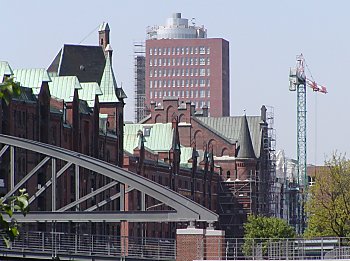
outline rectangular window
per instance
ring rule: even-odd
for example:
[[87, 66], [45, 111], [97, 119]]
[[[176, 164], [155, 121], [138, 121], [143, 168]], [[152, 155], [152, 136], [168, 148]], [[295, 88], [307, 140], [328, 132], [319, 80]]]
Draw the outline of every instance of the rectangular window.
[[153, 93], [154, 92], [150, 91], [150, 99], [154, 98], [153, 97]]
[[163, 87], [162, 86], [162, 80], [159, 80], [159, 88]]
[[171, 91], [168, 91], [168, 96], [171, 96]]
[[167, 54], [170, 55], [171, 53], [171, 48], [169, 46], [168, 49], [166, 50], [168, 50]]
[[209, 99], [210, 95], [210, 90], [208, 90], [207, 92], [207, 96]]
[[200, 70], [200, 76], [205, 76], [206, 74], [206, 69], [202, 68]]
[[152, 55], [152, 51], [153, 51], [151, 47], [149, 50], [149, 55]]
[[149, 60], [149, 65], [152, 66], [152, 59]]
[[157, 55], [157, 48], [154, 48], [154, 55]]
[[175, 55], [175, 47], [172, 47], [172, 55]]
[[207, 72], [207, 76], [210, 76], [210, 69], [208, 67]]
[[160, 47], [158, 50], [158, 55], [161, 55], [162, 53], [162, 51]]
[[177, 91], [177, 95], [179, 98], [181, 94], [180, 91]]
[[200, 90], [200, 96], [201, 98], [205, 98], [205, 90]]
[[154, 72], [154, 77], [158, 77], [158, 70], [156, 68]]
[[153, 72], [152, 68], [149, 72], [149, 76], [152, 77], [153, 77]]
[[190, 54], [193, 54], [193, 47], [190, 47]]
[[171, 80], [168, 80], [168, 82], [167, 86], [170, 87], [171, 87]]
[[180, 58], [176, 58], [176, 63], [178, 67], [180, 64]]
[[198, 65], [198, 58], [194, 58], [194, 64], [197, 65]]
[[198, 101], [196, 101], [196, 108], [200, 108], [198, 106]]
[[173, 69], [172, 72], [172, 76], [175, 76], [176, 74], [176, 69]]
[[186, 98], [189, 98], [189, 92], [190, 91], [186, 90]]
[[158, 63], [159, 66], [161, 66], [162, 62], [162, 58], [159, 58]]
[[154, 98], [157, 98], [157, 91], [155, 91], [154, 94]]
[[207, 65], [210, 65], [210, 58], [207, 58]]
[[180, 53], [180, 48], [178, 46], [176, 50], [177, 55], [181, 54]]
[[186, 63], [185, 62], [184, 60], [186, 59], [182, 58], [181, 59], [181, 64], [182, 66]]
[[207, 47], [207, 54], [210, 54], [210, 47]]
[[167, 62], [167, 59], [165, 58], [163, 58], [163, 66], [166, 66]]
[[163, 55], [166, 55], [167, 53], [167, 48], [163, 48]]
[[210, 101], [207, 101], [207, 105], [209, 109], [210, 107]]
[[166, 97], [167, 92], [165, 90], [163, 93], [163, 97]]
[[210, 87], [210, 79], [207, 79], [207, 86]]
[[170, 77], [172, 74], [172, 69], [168, 69], [168, 76]]
[[198, 48], [196, 46], [194, 49], [194, 53], [197, 54], [198, 54]]
[[167, 58], [167, 65], [170, 66], [171, 64], [171, 59], [169, 58]]
[[175, 80], [172, 80], [172, 87], [175, 87]]
[[181, 74], [180, 69], [176, 69], [177, 73], [177, 76], [180, 76], [180, 72]]
[[166, 87], [167, 87], [167, 84], [166, 86], [167, 82], [166, 80], [163, 80], [163, 86]]
[[200, 65], [205, 65], [205, 58], [200, 58]]
[[193, 87], [193, 83], [194, 85], [193, 80], [193, 79], [190, 79], [190, 86]]
[[186, 87], [189, 87], [189, 79], [186, 79]]
[[190, 68], [190, 75], [193, 76], [193, 68]]
[[183, 55], [185, 52], [185, 48], [183, 46], [181, 49], [181, 54]]
[[[195, 93], [195, 98], [198, 98], [198, 90], [196, 90]], [[198, 105], [197, 106], [198, 108]]]
[[200, 79], [200, 87], [205, 87], [206, 80], [204, 79]]
[[157, 66], [157, 58], [155, 58], [154, 61], [154, 66]]
[[190, 94], [191, 92], [191, 96], [189, 97], [193, 98], [193, 90], [191, 90]]
[[195, 68], [194, 71], [194, 75], [197, 76], [198, 76], [198, 68]]
[[178, 78], [177, 83], [177, 85], [175, 86], [180, 87], [180, 80]]
[[175, 66], [176, 65], [176, 61], [175, 58], [172, 58], [172, 65]]
[[181, 95], [183, 99], [184, 97], [184, 91], [181, 91]]
[[163, 69], [163, 76], [166, 77], [167, 75], [167, 69]]
[[173, 96], [176, 96], [175, 91], [173, 91]]
[[185, 83], [184, 79], [182, 79], [181, 82], [181, 86], [184, 87]]
[[156, 79], [154, 82], [154, 88], [157, 88], [158, 82]]
[[159, 98], [162, 98], [162, 91], [160, 91], [159, 94]]
[[188, 65], [189, 65], [189, 58], [187, 56], [185, 59], [185, 64]]
[[151, 89], [153, 87], [153, 83], [152, 79], [149, 83]]
[[189, 68], [186, 68], [186, 76], [189, 76]]
[[185, 69], [181, 69], [181, 74], [183, 77], [185, 73]]
[[199, 83], [198, 79], [195, 79], [195, 86], [198, 87], [198, 81]]
[[205, 54], [205, 50], [206, 51], [204, 46], [200, 46], [199, 49], [199, 53], [201, 54]]
[[189, 54], [189, 47], [186, 47], [186, 54]]

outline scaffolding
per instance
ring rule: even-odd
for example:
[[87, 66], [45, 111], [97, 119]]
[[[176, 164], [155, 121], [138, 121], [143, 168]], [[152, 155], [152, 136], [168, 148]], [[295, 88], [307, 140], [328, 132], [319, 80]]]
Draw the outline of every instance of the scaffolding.
[[145, 91], [145, 63], [146, 59], [145, 54], [145, 43], [143, 42], [134, 42], [134, 71], [135, 93], [135, 122], [138, 122], [142, 120], [147, 114], [148, 113], [145, 106], [145, 100], [146, 96]]
[[267, 110], [266, 114], [267, 126], [267, 142], [266, 146], [268, 151], [267, 156], [267, 163], [269, 186], [268, 201], [269, 199], [269, 216], [278, 217], [280, 213], [281, 205], [278, 203], [280, 202], [279, 197], [280, 190], [276, 178], [276, 131], [274, 128], [274, 107], [270, 106], [266, 106]]

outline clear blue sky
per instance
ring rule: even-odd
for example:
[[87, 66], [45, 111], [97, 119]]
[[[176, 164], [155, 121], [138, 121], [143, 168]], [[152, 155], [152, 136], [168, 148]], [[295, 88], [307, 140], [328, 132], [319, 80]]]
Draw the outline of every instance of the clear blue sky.
[[[47, 68], [64, 43], [78, 43], [103, 21], [109, 22], [111, 30], [111, 43], [114, 50], [113, 64], [118, 82], [122, 82], [127, 95], [126, 119], [133, 120], [134, 89], [133, 74], [133, 41], [144, 41], [146, 27], [150, 25], [162, 25], [173, 12], [181, 12], [183, 17], [190, 18], [195, 17], [198, 25], [205, 25], [208, 31], [208, 37], [221, 37], [227, 39], [230, 43], [231, 111], [231, 115], [242, 115], [245, 109], [248, 115], [259, 114], [261, 105], [273, 106], [275, 111], [275, 125], [277, 136], [277, 148], [285, 150], [287, 156], [296, 157], [296, 93], [288, 92], [288, 79], [289, 67], [295, 67], [295, 55], [303, 53], [316, 81], [327, 86], [329, 94], [315, 96], [314, 92], [308, 91], [308, 135], [308, 163], [323, 163], [325, 155], [330, 155], [336, 150], [343, 153], [350, 152], [350, 146], [348, 139], [350, 124], [345, 114], [349, 106], [350, 88], [345, 87], [349, 84], [348, 73], [350, 66], [350, 39], [349, 34], [350, 14], [350, 1], [302, 0], [287, 1], [275, 0], [256, 1], [242, 0], [218, 0], [214, 1], [204, 0], [161, 0], [133, 1], [105, 0], [101, 1], [79, 0], [44, 1], [0, 0], [1, 19], [0, 48], [0, 60], [8, 61], [13, 68]], [[97, 28], [82, 44], [97, 45]]]

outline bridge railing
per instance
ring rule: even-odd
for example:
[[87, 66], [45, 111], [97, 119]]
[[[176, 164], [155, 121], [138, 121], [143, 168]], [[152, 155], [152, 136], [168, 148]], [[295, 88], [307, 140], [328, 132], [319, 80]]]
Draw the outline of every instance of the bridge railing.
[[211, 242], [212, 245], [208, 245], [208, 242], [203, 241], [198, 252], [201, 253], [201, 260], [218, 260], [218, 256], [220, 260], [261, 260], [265, 259], [270, 260], [289, 260], [330, 259], [350, 259], [350, 238], [326, 238], [304, 239], [253, 239], [233, 238], [231, 239], [226, 239], [218, 245], [217, 242]]
[[83, 256], [128, 257], [156, 260], [175, 260], [176, 250], [175, 239], [138, 238], [130, 237], [122, 237], [101, 235], [79, 234], [73, 234], [53, 232], [23, 232], [11, 245], [9, 250], [4, 243], [0, 239], [0, 251], [4, 250], [15, 253], [36, 253], [41, 255], [62, 256]]

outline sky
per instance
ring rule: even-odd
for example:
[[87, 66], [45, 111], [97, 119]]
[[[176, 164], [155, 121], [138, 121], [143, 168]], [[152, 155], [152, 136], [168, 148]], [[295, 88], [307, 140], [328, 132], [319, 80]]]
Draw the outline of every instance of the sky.
[[134, 120], [134, 107], [133, 43], [146, 40], [146, 26], [161, 25], [175, 12], [181, 12], [183, 18], [195, 18], [196, 24], [206, 26], [208, 37], [224, 38], [230, 42], [230, 116], [249, 115], [259, 115], [262, 104], [274, 109], [274, 127], [276, 131], [276, 148], [284, 150], [287, 157], [296, 158], [296, 93], [288, 90], [289, 67], [295, 67], [297, 54], [303, 53], [309, 69], [306, 73], [309, 78], [313, 77], [318, 83], [327, 86], [328, 94], [313, 93], [309, 88], [307, 95], [307, 163], [312, 164], [321, 164], [335, 152], [350, 154], [350, 144], [348, 140], [350, 122], [345, 116], [349, 106], [350, 90], [347, 76], [350, 68], [350, 35], [348, 31], [350, 22], [350, 0], [295, 0], [291, 1], [271, 0], [218, 0], [214, 1], [204, 0], [136, 0], [132, 1], [110, 0], [97, 1], [85, 0], [73, 0], [48, 1], [36, 0], [27, 1], [17, 0], [0, 0], [1, 21], [0, 26], [0, 60], [8, 61], [12, 69], [27, 68], [47, 68], [64, 43], [94, 45], [98, 44], [98, 26], [103, 22], [108, 22], [110, 26], [111, 44], [114, 50], [113, 57], [113, 66], [118, 83], [122, 85], [127, 95], [125, 115], [126, 120]]

